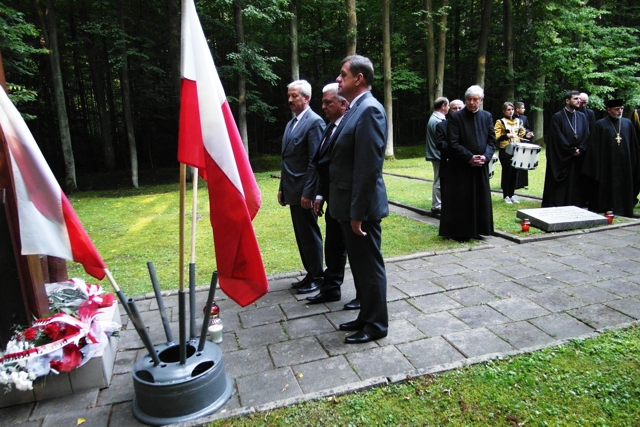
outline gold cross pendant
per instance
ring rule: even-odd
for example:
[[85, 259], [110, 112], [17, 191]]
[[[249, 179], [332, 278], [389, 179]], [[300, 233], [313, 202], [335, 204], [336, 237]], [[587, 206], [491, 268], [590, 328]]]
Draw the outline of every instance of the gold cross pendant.
[[620, 144], [622, 139], [620, 135], [621, 134], [617, 134], [616, 138], [615, 138], [619, 147]]

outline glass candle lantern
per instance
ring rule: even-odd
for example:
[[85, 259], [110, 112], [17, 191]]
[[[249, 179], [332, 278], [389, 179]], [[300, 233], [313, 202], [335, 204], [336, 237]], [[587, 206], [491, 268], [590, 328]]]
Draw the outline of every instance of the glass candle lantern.
[[607, 211], [605, 215], [608, 221], [608, 224], [612, 224], [614, 217], [614, 215], [612, 211]]

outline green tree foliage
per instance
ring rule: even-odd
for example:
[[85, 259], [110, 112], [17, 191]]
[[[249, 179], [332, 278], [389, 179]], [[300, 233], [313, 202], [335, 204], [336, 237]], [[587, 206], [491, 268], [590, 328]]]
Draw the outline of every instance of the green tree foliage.
[[[47, 51], [39, 46], [39, 33], [34, 25], [26, 21], [24, 14], [12, 8], [0, 3], [0, 51], [2, 55], [9, 95], [13, 102], [17, 104], [34, 101], [37, 95], [36, 91], [18, 83], [22, 76], [33, 76], [36, 69], [34, 55], [43, 54]], [[25, 114], [25, 118], [31, 119], [36, 118], [29, 114]]]
[[[640, 102], [639, 58], [640, 3], [630, 0], [513, 0], [514, 68], [515, 98], [530, 105], [541, 96], [545, 122], [559, 107], [564, 91], [575, 88], [590, 94], [593, 108], [599, 109], [605, 99], [611, 96], [626, 98], [628, 108]], [[237, 46], [232, 0], [196, 0], [196, 7], [232, 108], [237, 105], [238, 76], [243, 75], [247, 83], [247, 122], [251, 156], [279, 153], [283, 129], [291, 115], [286, 103], [286, 87], [290, 78], [290, 15], [287, 0], [244, 0], [243, 11], [245, 44]], [[104, 85], [117, 168], [128, 169], [128, 152], [120, 93], [119, 71], [121, 62], [116, 0], [56, 0], [56, 6], [64, 82], [78, 175], [103, 169], [100, 124], [89, 61], [94, 54]], [[169, 45], [179, 36], [171, 26], [168, 12], [179, 0], [151, 0], [144, 2], [124, 2], [132, 102], [140, 169], [176, 165], [179, 81]], [[24, 98], [22, 110], [39, 117], [30, 124], [55, 173], [60, 177], [61, 159], [48, 60], [44, 55], [33, 56], [41, 47], [34, 25], [38, 22], [32, 1], [10, 0], [0, 3], [0, 43], [9, 79], [15, 87], [29, 88], [39, 95], [36, 101], [26, 102], [30, 93], [24, 89], [15, 92]], [[481, 22], [483, 0], [450, 0], [444, 9], [441, 0], [432, 0], [436, 23], [441, 13], [448, 13], [443, 94], [451, 99], [462, 97], [466, 88], [475, 83], [478, 38], [483, 25], [490, 26], [485, 85], [485, 109], [498, 116], [507, 79], [503, 46], [503, 20], [501, 2], [496, 0], [490, 22]], [[391, 50], [393, 77], [393, 116], [395, 146], [422, 143], [429, 111], [424, 0], [394, 0], [391, 9]], [[346, 50], [346, 8], [343, 0], [299, 0], [297, 10], [300, 65], [300, 76], [313, 84], [312, 108], [320, 113], [321, 87], [335, 79]], [[380, 0], [358, 0], [358, 53], [372, 58], [377, 73], [372, 93], [382, 101], [382, 9]], [[444, 29], [435, 26], [435, 38]]]

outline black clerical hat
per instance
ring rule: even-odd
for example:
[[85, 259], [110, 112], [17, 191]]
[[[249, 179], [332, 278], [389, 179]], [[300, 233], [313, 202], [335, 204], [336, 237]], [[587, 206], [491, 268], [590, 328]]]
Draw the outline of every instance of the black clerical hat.
[[605, 102], [606, 109], [607, 108], [613, 108], [617, 107], [624, 106], [624, 100], [620, 99], [613, 99]]

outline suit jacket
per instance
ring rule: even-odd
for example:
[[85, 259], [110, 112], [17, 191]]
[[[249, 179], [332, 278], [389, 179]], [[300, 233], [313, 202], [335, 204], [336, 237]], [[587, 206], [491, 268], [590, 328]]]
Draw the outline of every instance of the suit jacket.
[[331, 152], [330, 148], [331, 144], [331, 140], [329, 133], [331, 127], [331, 123], [328, 123], [321, 139], [321, 143], [328, 136], [330, 139], [318, 149], [313, 159], [315, 165], [317, 182], [316, 195], [322, 196], [324, 201], [328, 203], [330, 194], [329, 193], [330, 183], [329, 172], [330, 156]]
[[300, 205], [301, 196], [313, 199], [316, 191], [315, 170], [315, 165], [312, 160], [320, 144], [324, 128], [324, 121], [314, 112], [309, 108], [291, 133], [290, 129], [293, 124], [293, 119], [286, 126], [282, 142], [281, 178], [279, 190], [283, 192], [283, 197], [286, 204], [293, 205]]
[[387, 195], [382, 175], [382, 168], [384, 160], [388, 128], [386, 114], [382, 106], [368, 91], [353, 105], [332, 136], [329, 172], [330, 180], [330, 216], [341, 221], [349, 221], [353, 219], [363, 221], [379, 220], [389, 214]]

